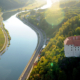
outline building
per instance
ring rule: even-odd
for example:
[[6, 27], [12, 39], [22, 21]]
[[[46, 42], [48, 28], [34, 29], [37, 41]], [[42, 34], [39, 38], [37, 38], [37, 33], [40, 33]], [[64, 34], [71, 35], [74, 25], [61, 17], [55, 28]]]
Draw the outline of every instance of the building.
[[80, 36], [73, 36], [66, 38], [64, 41], [64, 48], [65, 56], [68, 57], [80, 57]]

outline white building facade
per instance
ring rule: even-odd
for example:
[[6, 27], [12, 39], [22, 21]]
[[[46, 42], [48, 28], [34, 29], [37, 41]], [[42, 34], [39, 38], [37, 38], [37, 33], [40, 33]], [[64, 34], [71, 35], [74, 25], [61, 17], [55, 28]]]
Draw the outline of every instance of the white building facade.
[[66, 38], [64, 41], [64, 47], [65, 57], [80, 57], [80, 36], [73, 36]]

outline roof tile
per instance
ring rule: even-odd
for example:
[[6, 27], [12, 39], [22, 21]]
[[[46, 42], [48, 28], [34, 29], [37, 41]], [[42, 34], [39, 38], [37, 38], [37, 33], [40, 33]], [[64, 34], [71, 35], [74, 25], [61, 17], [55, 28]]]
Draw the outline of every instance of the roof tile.
[[67, 45], [69, 45], [80, 46], [80, 36], [73, 36], [69, 37], [64, 40], [64, 44]]

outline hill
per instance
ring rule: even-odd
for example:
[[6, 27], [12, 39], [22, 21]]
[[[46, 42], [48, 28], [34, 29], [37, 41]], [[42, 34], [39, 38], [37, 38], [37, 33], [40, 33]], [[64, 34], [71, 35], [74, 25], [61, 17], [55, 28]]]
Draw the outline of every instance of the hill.
[[[66, 58], [64, 54], [64, 41], [67, 37], [72, 36], [80, 35], [80, 5], [77, 4], [80, 4], [80, 2], [79, 2], [69, 1], [71, 2], [66, 2], [60, 3], [59, 8], [60, 6], [60, 9], [58, 8], [55, 10], [59, 9], [58, 12], [53, 11], [52, 14], [53, 15], [50, 15], [50, 11], [47, 16], [51, 16], [51, 21], [52, 19], [54, 24], [51, 24], [47, 19], [47, 17], [44, 17], [45, 11], [48, 11], [46, 10], [40, 14], [37, 12], [35, 17], [35, 15], [30, 15], [30, 17], [28, 17], [28, 20], [33, 24], [42, 29], [46, 32], [47, 36], [50, 36], [51, 38], [45, 49], [43, 49], [41, 53], [41, 57], [40, 60], [36, 66], [34, 66], [34, 68], [30, 76], [29, 80], [74, 80], [78, 79], [80, 80], [80, 75], [79, 77], [80, 71], [80, 57], [75, 58], [75, 57]], [[56, 26], [56, 24], [57, 20], [59, 23], [59, 18], [61, 21], [58, 25], [58, 22]], [[64, 11], [64, 16], [61, 16], [63, 13]], [[40, 18], [36, 16], [42, 16]], [[53, 10], [53, 6], [52, 9], [50, 10]], [[53, 19], [52, 18], [55, 18], [55, 20]], [[73, 3], [75, 4], [73, 5], [72, 3]], [[55, 21], [56, 19], [56, 23]], [[36, 23], [37, 21], [37, 25]], [[40, 27], [39, 25], [40, 23]], [[60, 16], [60, 19], [59, 17]], [[61, 20], [62, 19], [64, 20]]]
[[0, 8], [3, 10], [1, 11], [8, 10], [21, 7], [25, 6], [35, 1], [36, 0], [0, 0]]

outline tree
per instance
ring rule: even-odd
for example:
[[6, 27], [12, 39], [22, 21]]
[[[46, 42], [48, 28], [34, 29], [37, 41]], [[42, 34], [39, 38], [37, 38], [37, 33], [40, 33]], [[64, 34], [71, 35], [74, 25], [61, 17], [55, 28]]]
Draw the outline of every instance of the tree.
[[35, 15], [36, 11], [35, 10], [31, 10], [30, 13], [30, 15]]
[[74, 67], [72, 75], [73, 79], [74, 80], [78, 79], [77, 78], [78, 70], [75, 68]]
[[80, 35], [80, 27], [78, 27], [75, 29], [75, 33], [78, 35]]
[[60, 71], [59, 74], [58, 80], [67, 80], [67, 77], [64, 71]]

